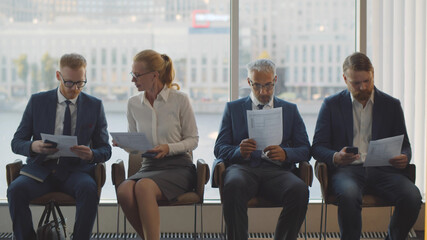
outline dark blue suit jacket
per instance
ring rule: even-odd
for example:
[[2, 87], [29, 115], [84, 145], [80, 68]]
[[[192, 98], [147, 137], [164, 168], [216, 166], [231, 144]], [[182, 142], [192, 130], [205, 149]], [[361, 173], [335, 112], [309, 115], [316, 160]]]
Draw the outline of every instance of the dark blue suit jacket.
[[[312, 154], [315, 159], [328, 164], [328, 168], [334, 169], [333, 158], [334, 153], [341, 150], [344, 146], [353, 146], [353, 125], [352, 104], [349, 90], [345, 90], [325, 99], [319, 113], [312, 145]], [[404, 140], [402, 146], [401, 153], [407, 155], [409, 162], [411, 158], [411, 148], [407, 134], [403, 111], [399, 100], [392, 97], [374, 87], [374, 100], [372, 122], [372, 140], [376, 140], [399, 135], [404, 134]]]
[[[73, 158], [62, 161], [58, 168], [65, 168], [69, 171], [82, 171], [89, 172], [94, 168], [94, 163], [107, 161], [111, 156], [111, 147], [109, 143], [109, 138], [107, 130], [107, 123], [102, 102], [98, 99], [81, 92], [78, 97], [77, 102], [77, 112], [76, 129], [74, 135], [76, 135], [78, 140], [78, 145], [85, 145], [90, 147], [94, 155], [94, 160], [92, 164], [78, 158]], [[27, 156], [27, 164], [41, 164], [47, 155], [39, 154], [31, 154], [30, 148], [33, 141], [41, 139], [41, 133], [54, 134], [55, 126], [57, 102], [58, 102], [57, 93], [57, 89], [49, 91], [33, 94], [28, 103], [25, 110], [20, 124], [11, 142], [12, 150], [14, 153]]]
[[[249, 160], [244, 160], [241, 154], [239, 145], [243, 139], [248, 139], [247, 114], [246, 110], [252, 110], [252, 102], [249, 96], [241, 99], [230, 102], [226, 104], [220, 129], [215, 145], [214, 152], [216, 159], [222, 159], [226, 164], [243, 163]], [[310, 145], [304, 123], [299, 113], [296, 105], [274, 97], [274, 108], [282, 107], [283, 117], [283, 138], [280, 146], [285, 150], [287, 157], [286, 161], [281, 166], [291, 169], [295, 167], [295, 163], [310, 160]]]

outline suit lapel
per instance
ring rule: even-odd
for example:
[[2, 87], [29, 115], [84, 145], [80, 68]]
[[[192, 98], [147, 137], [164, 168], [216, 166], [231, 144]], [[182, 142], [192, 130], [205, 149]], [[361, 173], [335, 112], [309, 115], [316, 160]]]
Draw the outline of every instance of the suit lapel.
[[80, 136], [81, 138], [81, 134], [79, 134], [79, 129], [81, 129], [83, 118], [83, 116], [89, 117], [90, 116], [89, 113], [84, 112], [85, 108], [82, 107], [84, 101], [82, 95], [84, 94], [80, 93], [76, 102], [77, 106], [76, 105], [77, 109], [76, 126], [74, 135], [78, 137], [78, 142], [79, 144], [81, 141], [79, 138]]
[[[248, 98], [247, 96], [247, 98], [242, 105], [243, 114], [245, 126], [248, 126], [247, 119], [247, 110], [252, 110], [252, 101], [249, 96]], [[247, 127], [246, 128], [247, 130]]]
[[384, 104], [382, 101], [382, 99], [379, 94], [376, 88], [374, 88], [374, 102], [372, 112], [373, 112], [372, 117], [372, 140], [379, 139], [378, 134], [379, 134], [378, 130], [380, 125], [382, 121], [382, 117], [386, 115], [382, 113], [384, 108], [383, 109]]
[[45, 128], [48, 131], [45, 133], [51, 134], [55, 134], [56, 116], [56, 113], [58, 101], [57, 88], [56, 90], [52, 90], [50, 96], [49, 94], [48, 99], [46, 103], [47, 107], [47, 121], [44, 123], [46, 123]]
[[242, 124], [244, 124], [244, 127], [239, 129], [242, 129], [244, 134], [242, 134], [246, 137], [244, 138], [248, 138], [249, 137], [248, 132], [247, 112], [247, 110], [252, 110], [252, 100], [249, 98], [251, 97], [247, 97], [245, 101], [243, 102], [241, 106], [241, 110], [243, 113], [242, 115], [238, 114], [244, 118], [242, 119], [241, 120]]
[[345, 128], [346, 138], [347, 141], [350, 146], [353, 144], [353, 117], [352, 104], [351, 100], [350, 93], [347, 89], [342, 97], [342, 101], [340, 101], [340, 111], [341, 109], [343, 119], [342, 120], [344, 124]]

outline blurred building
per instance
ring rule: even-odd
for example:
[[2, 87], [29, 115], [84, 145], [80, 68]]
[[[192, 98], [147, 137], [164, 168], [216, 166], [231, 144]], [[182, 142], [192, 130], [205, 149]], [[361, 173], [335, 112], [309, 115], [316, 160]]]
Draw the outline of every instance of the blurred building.
[[[57, 59], [65, 52], [80, 52], [88, 59], [87, 77], [89, 82], [85, 90], [105, 100], [124, 100], [135, 93], [129, 76], [133, 55], [143, 49], [150, 48], [169, 55], [174, 61], [177, 72], [177, 80], [185, 91], [189, 93], [192, 99], [204, 102], [223, 102], [228, 99], [230, 46], [230, 5], [229, 0], [83, 0], [3, 0], [0, 4], [0, 87], [0, 93], [8, 98], [28, 98], [32, 92], [50, 88], [56, 81], [54, 74], [49, 75], [52, 70], [56, 70]], [[320, 99], [343, 88], [341, 64], [345, 56], [354, 51], [355, 19], [347, 16], [354, 13], [354, 1], [320, 0], [270, 0], [266, 1], [250, 0], [240, 0], [239, 25], [240, 38], [239, 43], [240, 59], [239, 80], [242, 94], [247, 94], [246, 72], [245, 64], [251, 60], [261, 57], [271, 58], [277, 65], [277, 73], [280, 81], [275, 92], [282, 98], [309, 100]]]

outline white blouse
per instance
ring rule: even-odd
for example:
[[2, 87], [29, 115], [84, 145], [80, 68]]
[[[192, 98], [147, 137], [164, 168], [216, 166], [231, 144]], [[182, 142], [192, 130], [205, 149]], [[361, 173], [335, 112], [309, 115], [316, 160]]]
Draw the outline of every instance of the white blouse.
[[152, 107], [146, 98], [144, 92], [138, 94], [129, 98], [127, 110], [128, 128], [128, 132], [140, 132], [144, 133], [150, 142], [155, 146], [162, 144], [168, 144], [169, 148], [168, 156], [175, 155], [191, 151], [197, 147], [199, 137], [195, 117], [187, 95], [179, 91], [165, 86], [155, 100]]

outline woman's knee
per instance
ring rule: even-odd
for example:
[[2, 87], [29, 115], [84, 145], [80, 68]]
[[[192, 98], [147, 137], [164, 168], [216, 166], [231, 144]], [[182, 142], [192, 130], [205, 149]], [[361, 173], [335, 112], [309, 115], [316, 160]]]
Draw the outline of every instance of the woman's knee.
[[117, 196], [119, 203], [127, 202], [130, 199], [134, 198], [134, 191], [135, 183], [133, 180], [129, 180], [121, 183], [117, 189]]
[[148, 178], [143, 178], [145, 179], [141, 179], [135, 183], [135, 194], [136, 196], [153, 197], [160, 198], [161, 196], [161, 191], [158, 186], [153, 180]]

